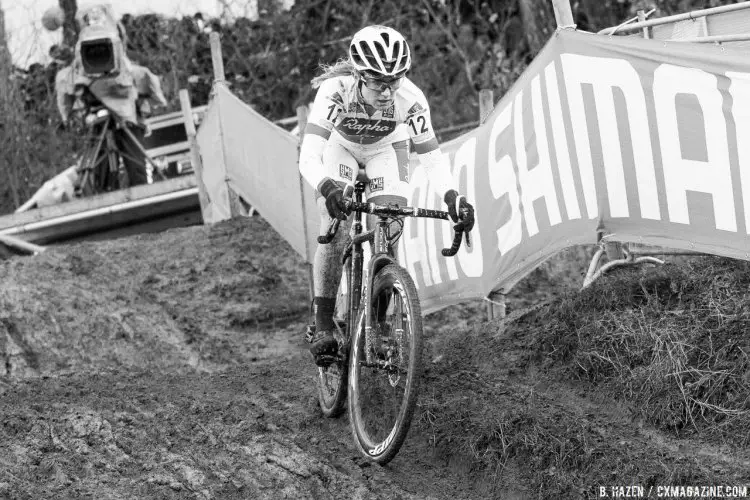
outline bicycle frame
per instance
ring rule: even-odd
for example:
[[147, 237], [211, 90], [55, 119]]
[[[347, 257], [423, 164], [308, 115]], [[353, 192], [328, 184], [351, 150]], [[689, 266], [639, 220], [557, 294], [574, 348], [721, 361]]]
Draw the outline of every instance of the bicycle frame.
[[[391, 245], [388, 236], [388, 216], [410, 216], [448, 219], [448, 213], [432, 210], [393, 206], [384, 207], [362, 202], [365, 187], [365, 183], [357, 182], [354, 187], [354, 198], [346, 202], [354, 212], [352, 228], [351, 256], [348, 247], [344, 253], [344, 264], [348, 260], [347, 268], [349, 272], [349, 297], [348, 310], [350, 314], [347, 324], [346, 346], [342, 348], [342, 352], [348, 352], [349, 342], [355, 332], [354, 328], [359, 328], [363, 319], [367, 339], [373, 322], [369, 308], [362, 309], [361, 305], [370, 303], [372, 286], [374, 277], [381, 268], [391, 263], [398, 264], [392, 253]], [[442, 250], [442, 255], [448, 257], [456, 254], [460, 246], [463, 233], [463, 223], [459, 222], [454, 227], [454, 236], [451, 248]], [[334, 218], [325, 235], [318, 237], [318, 243], [323, 244], [330, 243], [338, 229], [340, 221]], [[375, 215], [377, 219], [375, 230], [363, 233], [362, 218], [363, 212]], [[362, 245], [373, 240], [373, 252], [363, 277], [364, 255]], [[470, 241], [466, 233], [467, 246]]]
[[[348, 185], [341, 200], [343, 211], [348, 214], [354, 211], [351, 229], [351, 239], [342, 256], [349, 301], [346, 305], [339, 304], [339, 314], [345, 306], [346, 333], [339, 330], [339, 354], [324, 360], [319, 366], [319, 400], [325, 417], [336, 417], [340, 415], [349, 393], [348, 406], [351, 425], [357, 446], [366, 457], [383, 465], [394, 457], [403, 443], [409, 428], [416, 404], [422, 364], [423, 329], [417, 288], [408, 271], [397, 263], [392, 246], [400, 233], [391, 233], [392, 217], [417, 217], [450, 220], [450, 212], [412, 207], [400, 207], [395, 204], [380, 205], [362, 201], [365, 188], [365, 183], [357, 182], [354, 186], [354, 197]], [[364, 422], [370, 417], [362, 415], [362, 407], [360, 378], [366, 380], [373, 375], [377, 377], [387, 375], [386, 390], [401, 387], [403, 393], [398, 400], [398, 408], [391, 431], [373, 439]], [[463, 236], [470, 245], [463, 219], [455, 224], [452, 247], [442, 249], [442, 255], [448, 257], [457, 255]], [[337, 217], [330, 221], [326, 233], [317, 237], [318, 244], [330, 244], [335, 237], [341, 222]], [[374, 228], [363, 233], [363, 213], [376, 216]], [[364, 262], [364, 244], [372, 244], [372, 254], [368, 262]], [[313, 330], [308, 326], [308, 342], [314, 341]], [[330, 374], [326, 362], [335, 366]], [[384, 330], [389, 338], [383, 341]]]

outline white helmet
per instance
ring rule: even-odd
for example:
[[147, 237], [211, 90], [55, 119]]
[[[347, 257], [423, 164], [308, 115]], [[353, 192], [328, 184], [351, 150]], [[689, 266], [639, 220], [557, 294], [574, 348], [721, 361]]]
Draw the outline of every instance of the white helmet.
[[411, 65], [411, 56], [409, 47], [404, 37], [394, 29], [379, 25], [374, 25], [363, 28], [354, 35], [349, 47], [349, 60], [356, 69], [363, 72], [373, 72], [381, 76], [391, 77], [399, 76], [408, 71]]

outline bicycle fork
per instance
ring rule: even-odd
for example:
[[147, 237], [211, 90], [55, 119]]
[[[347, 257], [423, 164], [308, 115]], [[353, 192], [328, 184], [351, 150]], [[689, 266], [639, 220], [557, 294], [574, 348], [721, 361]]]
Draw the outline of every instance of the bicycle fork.
[[[364, 279], [365, 283], [364, 294], [362, 298], [360, 308], [364, 307], [364, 317], [365, 343], [366, 349], [365, 358], [367, 365], [372, 366], [379, 363], [374, 359], [374, 355], [373, 342], [375, 341], [373, 331], [373, 325], [376, 320], [373, 316], [373, 308], [369, 306], [372, 304], [374, 279], [376, 273], [382, 268], [391, 263], [396, 263], [395, 259], [389, 254], [389, 243], [386, 235], [388, 222], [384, 220], [378, 220], [374, 238], [374, 254], [370, 260], [367, 267]], [[403, 333], [403, 325], [399, 323], [398, 327]]]

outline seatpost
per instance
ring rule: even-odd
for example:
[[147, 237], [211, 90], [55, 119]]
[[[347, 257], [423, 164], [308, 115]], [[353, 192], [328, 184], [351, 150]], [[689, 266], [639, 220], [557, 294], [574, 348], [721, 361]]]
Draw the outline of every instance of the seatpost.
[[[355, 211], [353, 223], [354, 234], [361, 234], [362, 230], [362, 213], [358, 211]], [[365, 188], [364, 184], [359, 182], [355, 184], [355, 194], [354, 198], [355, 202], [360, 203], [362, 202], [363, 195]]]
[[[350, 264], [349, 303], [349, 311], [353, 313], [350, 319], [349, 329], [350, 335], [354, 330], [355, 312], [360, 305], [362, 280], [363, 262], [363, 256], [362, 243], [354, 243]], [[354, 234], [357, 235], [362, 233], [362, 216], [361, 212], [355, 211], [353, 224]], [[365, 187], [363, 183], [356, 183], [355, 188], [355, 194], [354, 198], [357, 203], [361, 203]]]

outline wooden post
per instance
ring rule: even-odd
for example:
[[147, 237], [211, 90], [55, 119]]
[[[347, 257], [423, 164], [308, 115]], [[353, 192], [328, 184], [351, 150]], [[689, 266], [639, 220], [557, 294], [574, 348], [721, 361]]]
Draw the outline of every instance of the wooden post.
[[[638, 22], [641, 22], [646, 21], [646, 17], [645, 12], [644, 10], [638, 10], [637, 13]], [[651, 37], [650, 28], [645, 26], [642, 30], [643, 34], [644, 39], [650, 39]]]
[[[487, 308], [487, 316], [488, 320], [492, 320], [496, 317], [505, 317], [505, 294], [490, 293], [488, 297]], [[479, 103], [480, 125], [484, 123], [491, 114], [494, 108], [494, 94], [492, 89], [483, 89], [479, 91]], [[496, 306], [495, 302], [499, 303]]]
[[492, 292], [487, 296], [488, 303], [487, 314], [490, 321], [496, 318], [505, 318], [507, 309], [505, 299], [505, 294], [500, 292]]
[[[215, 88], [216, 84], [226, 85], [226, 81], [221, 46], [220, 35], [213, 31], [209, 36], [211, 54], [214, 77], [213, 83]], [[239, 196], [230, 186], [227, 179], [225, 179], [229, 199], [228, 201], [230, 212], [230, 217], [235, 218], [239, 216], [244, 216], [248, 215], [248, 211], [243, 204]], [[223, 136], [222, 139], [222, 148], [223, 146]], [[224, 174], [226, 177], [226, 170]]]
[[[314, 259], [313, 255], [309, 246], [308, 231], [306, 208], [305, 191], [304, 187], [305, 182], [300, 172], [298, 170], [302, 206], [303, 226], [305, 241], [305, 248], [308, 259]], [[297, 124], [299, 140], [298, 141], [298, 157], [304, 135], [304, 132], [306, 127], [308, 110], [307, 106], [298, 106], [296, 110], [297, 112]], [[312, 262], [308, 262], [309, 292], [311, 303], [314, 299], [315, 295], [313, 266]]]
[[556, 20], [558, 28], [573, 27], [575, 24], [569, 0], [552, 0]]
[[494, 107], [494, 95], [492, 89], [483, 89], [479, 91], [479, 101], [480, 125], [486, 121], [486, 120], [492, 112]]
[[[11, 100], [13, 97], [10, 92], [10, 86], [12, 70], [12, 60], [7, 41], [7, 36], [5, 28], [5, 14], [1, 3], [0, 6], [0, 107], [6, 99]], [[0, 108], [4, 114], [7, 113], [7, 110]]]
[[[195, 126], [188, 89], [182, 89], [178, 92], [183, 116], [185, 123], [185, 127], [191, 154], [191, 161], [196, 178], [196, 182], [198, 187], [201, 212], [204, 223], [208, 222], [206, 216], [210, 202], [203, 179], [203, 167], [197, 140], [197, 132]], [[208, 223], [213, 222], [209, 214]]]
[[209, 37], [214, 77], [214, 82], [226, 83], [220, 37], [219, 33], [211, 32]]
[[298, 106], [296, 110], [297, 114], [297, 123], [299, 134], [298, 148], [301, 147], [302, 140], [304, 136], [304, 132], [306, 127], [308, 110], [307, 106]]

